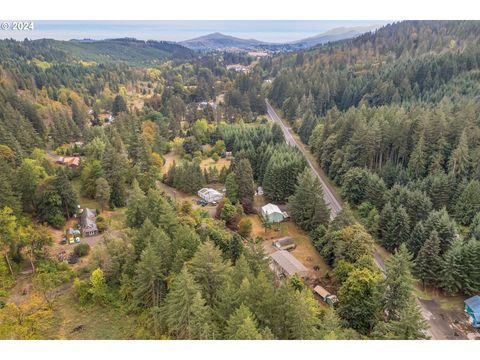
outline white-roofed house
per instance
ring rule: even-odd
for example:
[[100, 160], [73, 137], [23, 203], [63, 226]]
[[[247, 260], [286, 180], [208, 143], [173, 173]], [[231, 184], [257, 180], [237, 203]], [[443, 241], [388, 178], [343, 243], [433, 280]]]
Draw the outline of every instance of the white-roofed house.
[[223, 194], [211, 188], [202, 188], [197, 192], [198, 196], [209, 203], [216, 202], [220, 201], [223, 198]]

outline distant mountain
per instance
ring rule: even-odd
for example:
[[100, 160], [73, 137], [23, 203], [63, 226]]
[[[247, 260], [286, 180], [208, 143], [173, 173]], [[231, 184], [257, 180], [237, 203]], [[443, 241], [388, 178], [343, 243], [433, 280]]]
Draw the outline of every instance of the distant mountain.
[[231, 36], [216, 32], [211, 34], [206, 35], [192, 39], [178, 43], [193, 50], [203, 51], [222, 50], [230, 49], [233, 50], [251, 50], [258, 49], [260, 45], [264, 45], [268, 44], [254, 39], [243, 39]]
[[353, 38], [364, 33], [371, 31], [379, 27], [377, 24], [371, 26], [347, 27], [341, 27], [332, 29], [324, 33], [292, 42], [280, 43], [274, 43], [264, 42], [254, 39], [243, 39], [223, 34], [217, 32], [192, 39], [179, 42], [179, 44], [196, 51], [234, 50], [248, 51], [253, 50], [289, 51], [303, 49], [330, 42]]
[[373, 25], [369, 26], [347, 27], [340, 27], [332, 29], [324, 33], [320, 34], [293, 42], [291, 45], [295, 45], [303, 48], [307, 48], [315, 46], [320, 44], [324, 44], [330, 42], [342, 40], [353, 38], [360, 35], [370, 31], [374, 30], [380, 26], [378, 25]]

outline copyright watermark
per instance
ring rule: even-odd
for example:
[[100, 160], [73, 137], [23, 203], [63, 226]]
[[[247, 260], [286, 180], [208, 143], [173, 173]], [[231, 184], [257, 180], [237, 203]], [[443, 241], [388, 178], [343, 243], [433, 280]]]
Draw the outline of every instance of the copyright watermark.
[[33, 31], [35, 27], [33, 21], [0, 21], [0, 29], [2, 30], [23, 31]]

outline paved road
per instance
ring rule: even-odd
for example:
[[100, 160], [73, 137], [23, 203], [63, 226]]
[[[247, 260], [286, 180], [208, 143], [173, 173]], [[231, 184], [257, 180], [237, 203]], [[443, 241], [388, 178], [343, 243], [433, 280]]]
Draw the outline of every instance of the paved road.
[[309, 165], [309, 166], [314, 174], [319, 180], [322, 186], [324, 195], [324, 199], [327, 205], [330, 209], [330, 216], [332, 220], [336, 217], [339, 212], [341, 211], [342, 207], [339, 200], [337, 200], [332, 191], [329, 187], [326, 180], [321, 176], [316, 164], [310, 161], [308, 156], [307, 151], [301, 143], [294, 138], [290, 129], [278, 115], [266, 99], [267, 112], [270, 118], [275, 122], [282, 128], [284, 134], [285, 142], [291, 146], [296, 147], [302, 152]]
[[[333, 220], [341, 210], [342, 208], [340, 201], [336, 198], [327, 184], [327, 180], [322, 177], [317, 169], [317, 165], [312, 163], [309, 159], [307, 151], [303, 145], [295, 139], [290, 128], [285, 121], [281, 119], [267, 100], [265, 100], [269, 117], [275, 122], [279, 124], [283, 131], [286, 143], [299, 149], [304, 155], [312, 171], [319, 180], [323, 188], [324, 196], [325, 201], [331, 210], [331, 219]], [[429, 325], [429, 329], [427, 331], [427, 335], [434, 339], [448, 339], [453, 338], [447, 335], [451, 330], [450, 324], [439, 316], [435, 316], [423, 301], [417, 298], [416, 300], [420, 308], [422, 314], [424, 318]], [[374, 260], [383, 273], [385, 273], [385, 265], [383, 260], [379, 253], [375, 249], [374, 256]]]

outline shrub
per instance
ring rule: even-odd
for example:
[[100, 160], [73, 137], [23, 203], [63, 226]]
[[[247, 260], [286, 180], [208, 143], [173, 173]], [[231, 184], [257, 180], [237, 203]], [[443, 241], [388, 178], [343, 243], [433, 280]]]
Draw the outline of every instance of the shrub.
[[251, 234], [252, 230], [252, 222], [247, 218], [243, 218], [239, 223], [239, 227], [238, 234], [244, 238], [248, 238]]
[[216, 163], [220, 158], [220, 156], [216, 153], [215, 152], [212, 156], [212, 158]]
[[90, 246], [87, 244], [78, 244], [74, 249], [74, 254], [78, 257], [82, 257], [88, 255], [88, 254], [90, 250]]

